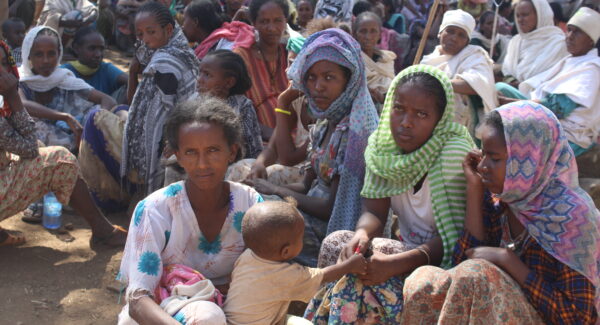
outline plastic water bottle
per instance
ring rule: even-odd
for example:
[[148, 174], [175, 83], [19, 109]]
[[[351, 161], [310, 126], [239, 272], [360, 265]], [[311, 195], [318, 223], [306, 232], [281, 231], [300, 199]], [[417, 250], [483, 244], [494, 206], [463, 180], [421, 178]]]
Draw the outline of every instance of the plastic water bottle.
[[57, 199], [53, 192], [49, 192], [44, 196], [43, 219], [43, 226], [48, 229], [58, 229], [61, 225], [62, 205]]

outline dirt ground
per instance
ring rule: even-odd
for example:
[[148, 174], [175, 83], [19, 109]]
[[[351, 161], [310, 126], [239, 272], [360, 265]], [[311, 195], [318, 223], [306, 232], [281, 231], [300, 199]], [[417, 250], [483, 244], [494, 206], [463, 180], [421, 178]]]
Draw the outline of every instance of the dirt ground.
[[[117, 316], [122, 306], [123, 298], [119, 304], [119, 292], [120, 284], [114, 280], [117, 275], [122, 255], [122, 249], [101, 247], [94, 250], [90, 249], [89, 242], [91, 231], [83, 219], [76, 216], [71, 212], [63, 211], [63, 224], [72, 223], [75, 230], [69, 231], [67, 235], [47, 230], [40, 225], [32, 225], [22, 222], [20, 214], [0, 222], [0, 227], [23, 232], [28, 240], [25, 244], [17, 247], [0, 247], [0, 325], [32, 325], [36, 324], [87, 325], [116, 324]], [[113, 50], [108, 50], [105, 58], [126, 71], [130, 59]], [[108, 215], [111, 222], [127, 227], [129, 218], [124, 214]], [[69, 242], [66, 237], [71, 237], [75, 240]]]

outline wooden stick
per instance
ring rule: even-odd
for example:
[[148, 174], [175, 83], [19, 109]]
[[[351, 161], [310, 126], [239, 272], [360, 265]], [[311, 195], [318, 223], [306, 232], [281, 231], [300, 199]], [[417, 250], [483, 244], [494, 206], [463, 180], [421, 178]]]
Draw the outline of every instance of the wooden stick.
[[[496, 8], [495, 10], [493, 26], [491, 40], [490, 50], [489, 55], [490, 59], [492, 58], [494, 54], [495, 44], [497, 25], [499, 12], [499, 6], [501, 5], [496, 4]], [[502, 4], [502, 1], [499, 3]]]
[[440, 0], [434, 0], [434, 2], [430, 10], [428, 19], [422, 37], [420, 41], [419, 46], [414, 59], [413, 64], [414, 65], [418, 64], [420, 62], [429, 33], [435, 17]]

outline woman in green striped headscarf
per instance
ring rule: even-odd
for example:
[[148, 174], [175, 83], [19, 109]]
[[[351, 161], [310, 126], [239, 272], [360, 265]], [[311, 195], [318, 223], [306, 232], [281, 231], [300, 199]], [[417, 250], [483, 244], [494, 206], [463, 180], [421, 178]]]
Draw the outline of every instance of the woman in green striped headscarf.
[[[315, 323], [340, 322], [394, 323], [398, 321], [402, 310], [402, 291], [404, 278], [418, 267], [428, 264], [450, 268], [452, 250], [462, 229], [465, 212], [465, 202], [466, 182], [462, 167], [462, 161], [474, 144], [468, 131], [465, 127], [454, 122], [454, 94], [451, 82], [444, 72], [432, 66], [418, 65], [405, 70], [394, 79], [387, 94], [378, 128], [369, 138], [368, 146], [365, 152], [366, 170], [365, 182], [361, 194], [363, 198], [363, 211], [355, 232], [345, 231], [334, 232], [323, 241], [319, 261], [320, 267], [336, 263], [339, 257], [342, 261], [358, 251], [370, 258], [367, 274], [346, 277], [322, 290], [310, 304], [305, 316]], [[398, 230], [390, 240], [382, 237], [390, 209], [397, 216]]]

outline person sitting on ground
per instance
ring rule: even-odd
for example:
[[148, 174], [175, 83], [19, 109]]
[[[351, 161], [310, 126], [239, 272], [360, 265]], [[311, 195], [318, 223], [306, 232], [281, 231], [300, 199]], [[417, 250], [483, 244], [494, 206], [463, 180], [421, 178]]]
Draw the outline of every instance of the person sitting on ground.
[[75, 34], [72, 46], [77, 59], [60, 66], [73, 72], [76, 77], [84, 80], [95, 89], [114, 98], [116, 102], [123, 105], [126, 101], [126, 92], [128, 80], [128, 75], [117, 67], [111, 63], [103, 60], [104, 52], [106, 46], [104, 38], [94, 27], [90, 26], [79, 29]]
[[262, 129], [263, 140], [268, 141], [272, 135], [275, 124], [275, 110], [278, 96], [288, 87], [288, 80], [286, 76], [287, 62], [287, 55], [286, 44], [282, 44], [281, 40], [286, 28], [289, 15], [289, 6], [287, 0], [253, 0], [250, 4], [250, 17], [258, 34], [258, 40], [247, 47], [239, 47], [233, 50], [243, 58], [253, 83], [251, 88], [245, 95], [252, 101], [257, 112], [258, 119]]
[[354, 228], [360, 212], [360, 190], [363, 184], [364, 166], [363, 152], [367, 144], [367, 138], [376, 127], [378, 118], [376, 110], [367, 88], [364, 64], [361, 57], [360, 45], [347, 33], [339, 29], [330, 29], [316, 33], [309, 37], [288, 72], [293, 88], [300, 91], [289, 90], [289, 94], [280, 96], [280, 104], [277, 113], [277, 125], [288, 124], [288, 128], [276, 128], [276, 138], [289, 140], [292, 127], [290, 120], [292, 113], [290, 109], [291, 102], [302, 93], [306, 96], [308, 103], [308, 111], [317, 121], [311, 132], [311, 147], [308, 155], [311, 165], [307, 170], [301, 183], [278, 186], [263, 179], [248, 180], [259, 192], [280, 197], [293, 196], [298, 202], [298, 207], [303, 213], [306, 226], [303, 251], [295, 260], [304, 265], [315, 266], [321, 241], [327, 233], [337, 230]]
[[432, 65], [444, 71], [451, 79], [455, 94], [454, 101], [456, 113], [454, 117], [455, 121], [467, 127], [472, 136], [476, 136], [476, 129], [484, 114], [497, 107], [497, 98], [494, 84], [493, 63], [488, 54], [481, 47], [469, 44], [470, 37], [475, 27], [475, 20], [471, 15], [461, 10], [450, 10], [445, 13], [439, 31], [440, 43], [433, 52], [422, 59], [421, 64]]
[[221, 49], [232, 50], [238, 47], [249, 47], [254, 41], [254, 27], [238, 21], [230, 21], [222, 11], [218, 4], [213, 0], [194, 0], [185, 9], [182, 29], [189, 42], [198, 44], [194, 50], [196, 56], [199, 60], [203, 59], [205, 55], [211, 51]]
[[306, 30], [308, 24], [314, 17], [314, 12], [316, 1], [314, 0], [299, 0], [296, 5], [298, 13], [297, 23], [300, 28], [300, 33], [303, 34]]
[[[378, 128], [371, 136], [365, 153], [366, 167], [365, 185], [362, 189], [362, 213], [354, 231], [337, 231], [329, 235], [323, 242], [319, 258], [319, 267], [331, 265], [348, 258], [358, 250], [368, 257], [369, 264], [367, 274], [330, 284], [317, 294], [304, 315], [316, 324], [343, 322], [362, 322], [381, 324], [397, 324], [403, 308], [402, 290], [405, 276], [421, 265], [432, 264], [446, 268], [451, 266], [451, 253], [462, 226], [465, 208], [465, 177], [460, 167], [465, 155], [475, 146], [465, 126], [453, 122], [454, 94], [450, 80], [444, 72], [432, 66], [418, 65], [407, 68], [395, 78], [391, 85]], [[392, 239], [385, 238], [390, 208], [397, 217], [397, 230]]]
[[22, 63], [21, 49], [25, 35], [26, 28], [24, 23], [21, 19], [17, 18], [10, 18], [2, 24], [2, 34], [7, 43], [11, 49], [11, 53], [16, 63], [16, 67], [20, 67]]
[[[106, 110], [97, 110], [90, 113], [85, 126], [82, 148], [79, 156], [80, 162], [85, 168], [83, 174], [99, 206], [118, 210], [126, 209], [130, 202], [130, 195], [147, 195], [164, 186], [164, 167], [159, 162], [165, 148], [163, 137], [163, 129], [165, 121], [176, 105], [186, 100], [196, 92], [196, 83], [198, 75], [198, 61], [190, 47], [181, 29], [175, 22], [168, 8], [157, 2], [147, 2], [138, 11], [135, 21], [135, 27], [141, 42], [131, 63], [129, 73], [128, 96], [131, 100], [131, 105], [124, 118]], [[138, 74], [143, 75], [138, 82]]]
[[[76, 213], [85, 219], [91, 227], [92, 233], [90, 244], [106, 244], [112, 246], [119, 246], [124, 244], [127, 232], [122, 228], [111, 224], [94, 204], [86, 185], [80, 176], [80, 172], [76, 157], [63, 147], [49, 147], [39, 148], [35, 131], [35, 123], [24, 108], [18, 93], [18, 74], [15, 63], [5, 43], [0, 40], [0, 181], [0, 221], [12, 216], [27, 208], [29, 204], [38, 200], [49, 192], [53, 192], [62, 204], [69, 204], [75, 209]], [[25, 242], [25, 235], [0, 228], [0, 246], [17, 245]]]
[[[520, 83], [549, 69], [568, 54], [565, 44], [565, 35], [560, 28], [554, 26], [552, 10], [547, 0], [520, 0], [516, 5], [514, 14], [517, 25], [518, 35], [513, 36], [507, 48], [507, 53], [502, 66], [502, 72], [504, 76], [504, 81], [517, 89]], [[504, 93], [502, 82], [496, 86], [499, 92]]]
[[[394, 53], [396, 57], [394, 59], [394, 74], [399, 72], [405, 67], [404, 62], [410, 51], [410, 36], [404, 34], [400, 34], [394, 30], [381, 26], [377, 45], [380, 50], [388, 50]], [[374, 4], [367, 0], [362, 0], [356, 2], [353, 8], [353, 15], [356, 17], [365, 12], [373, 12], [379, 17], [380, 22], [384, 20], [383, 5], [379, 4], [380, 3]]]
[[406, 34], [407, 32], [406, 20], [403, 14], [400, 12], [402, 8], [404, 1], [388, 0], [384, 0], [380, 2], [382, 2], [384, 9], [384, 16], [382, 17], [383, 25], [386, 28], [392, 29], [401, 34]]
[[46, 26], [39, 26], [30, 30], [25, 37], [22, 49], [23, 63], [19, 70], [20, 78], [20, 88], [19, 93], [25, 107], [31, 116], [38, 119], [36, 125], [38, 139], [46, 145], [55, 145], [64, 146], [71, 150], [78, 150], [82, 129], [81, 124], [85, 123], [87, 113], [98, 105], [105, 110], [111, 110], [117, 103], [108, 95], [96, 90], [83, 80], [78, 78], [70, 71], [59, 66], [63, 53], [63, 49], [58, 32]]
[[275, 201], [259, 203], [248, 209], [242, 222], [242, 234], [247, 248], [235, 263], [231, 284], [224, 307], [228, 323], [233, 325], [266, 324], [281, 324], [285, 323], [290, 324], [302, 324], [311, 322], [295, 316], [286, 316], [290, 301], [308, 302], [317, 291], [322, 284], [337, 280], [349, 273], [363, 274], [367, 267], [366, 261], [362, 254], [356, 254], [342, 263], [320, 269], [305, 267], [290, 261], [299, 254], [303, 246], [304, 221], [302, 215], [295, 207], [295, 201], [288, 198], [288, 202]]
[[[493, 24], [495, 15], [493, 11], [485, 11], [478, 20], [478, 27], [472, 34], [470, 44], [479, 46], [489, 53], [491, 48], [491, 42], [493, 30]], [[508, 44], [510, 41], [511, 37], [506, 35], [500, 34], [497, 28], [494, 40], [494, 51], [492, 59], [494, 62], [496, 71], [496, 66], [500, 69], [507, 52]]]
[[224, 100], [233, 108], [240, 117], [242, 124], [242, 131], [244, 142], [244, 154], [243, 158], [256, 158], [263, 150], [261, 131], [254, 107], [249, 99], [244, 95], [252, 85], [245, 63], [239, 55], [233, 52], [226, 50], [217, 50], [208, 53], [200, 63], [198, 82], [198, 90], [200, 94], [208, 93]]
[[600, 275], [599, 271], [600, 249], [600, 214], [589, 196], [579, 186], [574, 156], [559, 121], [551, 111], [532, 101], [520, 101], [503, 106], [491, 112], [486, 118], [482, 132], [483, 151], [472, 151], [464, 160], [463, 167], [467, 183], [467, 207], [463, 232], [456, 243], [452, 260], [454, 268], [445, 271], [430, 265], [417, 269], [406, 279], [403, 293], [405, 304], [401, 324], [429, 323], [486, 324], [510, 323], [517, 324], [596, 324], [598, 317]]
[[[227, 294], [234, 263], [243, 252], [245, 245], [241, 227], [247, 210], [264, 199], [253, 189], [245, 185], [224, 180], [228, 166], [243, 156], [240, 120], [234, 110], [221, 100], [208, 96], [200, 96], [179, 104], [171, 113], [165, 125], [167, 142], [174, 149], [178, 161], [188, 175], [187, 180], [175, 183], [157, 191], [138, 203], [131, 221], [130, 230], [121, 265], [120, 280], [127, 285], [126, 299], [127, 304], [119, 316], [120, 324], [130, 317], [139, 323], [156, 322], [163, 324], [179, 324], [156, 303], [153, 296], [162, 274], [164, 265], [182, 264], [199, 272], [213, 283], [220, 292]], [[220, 319], [225, 320], [223, 313], [216, 304], [205, 301], [197, 305], [189, 304], [178, 313], [189, 325], [197, 321], [201, 324], [216, 324], [201, 322], [212, 315], [222, 315]]]
[[381, 20], [375, 13], [368, 11], [362, 13], [356, 17], [352, 24], [353, 35], [360, 45], [362, 50], [361, 54], [366, 70], [367, 83], [371, 96], [379, 111], [381, 110], [387, 91], [394, 77], [394, 60], [396, 56], [393, 52], [385, 50], [381, 50], [376, 46], [380, 38], [382, 25]]
[[[554, 112], [561, 123], [570, 145], [580, 163], [580, 156], [588, 153], [592, 162], [597, 160], [592, 157], [600, 155], [598, 148], [591, 149], [596, 145], [600, 129], [600, 60], [595, 44], [600, 37], [600, 13], [585, 7], [578, 10], [576, 14], [569, 20], [567, 27], [566, 47], [570, 54], [550, 69], [520, 84], [519, 91], [513, 88], [505, 88], [506, 92], [510, 91], [512, 99], [504, 98], [505, 102], [527, 99], [540, 103]], [[593, 178], [600, 178], [600, 169], [592, 165], [587, 168], [580, 166], [579, 171]]]

